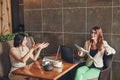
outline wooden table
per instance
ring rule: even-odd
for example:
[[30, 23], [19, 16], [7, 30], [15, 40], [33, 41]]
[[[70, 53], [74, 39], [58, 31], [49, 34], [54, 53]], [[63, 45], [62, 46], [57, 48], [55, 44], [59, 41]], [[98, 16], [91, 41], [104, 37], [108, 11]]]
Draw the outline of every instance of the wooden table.
[[28, 65], [27, 65], [24, 67], [18, 69], [13, 72], [15, 74], [24, 75], [34, 77], [40, 78], [48, 80], [57, 80], [58, 79], [66, 73], [71, 70], [79, 64], [80, 63], [72, 64], [74, 63], [69, 63], [65, 61], [62, 60], [63, 66], [62, 68], [58, 68], [54, 67], [55, 68], [51, 71], [45, 71], [42, 65], [42, 59], [39, 60], [34, 62]]

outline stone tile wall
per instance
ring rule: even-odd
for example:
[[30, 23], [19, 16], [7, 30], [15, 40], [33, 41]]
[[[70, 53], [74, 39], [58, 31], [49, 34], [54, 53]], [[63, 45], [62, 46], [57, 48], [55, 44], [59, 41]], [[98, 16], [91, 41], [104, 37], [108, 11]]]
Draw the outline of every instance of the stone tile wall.
[[50, 45], [45, 51], [46, 55], [47, 54], [55, 53], [56, 52], [59, 45], [62, 44], [74, 47], [74, 43], [76, 43], [82, 46], [84, 45], [84, 43], [88, 38], [90, 29], [94, 26], [99, 25], [102, 27], [104, 34], [105, 38], [111, 46], [115, 48], [117, 52], [114, 57], [114, 60], [112, 68], [112, 73], [111, 80], [119, 80], [120, 78], [119, 74], [116, 73], [120, 73], [119, 69], [120, 63], [120, 18], [120, 0], [24, 0], [24, 15], [25, 27], [25, 31], [26, 31], [32, 34], [37, 43], [38, 42], [41, 42], [46, 41], [50, 43]]

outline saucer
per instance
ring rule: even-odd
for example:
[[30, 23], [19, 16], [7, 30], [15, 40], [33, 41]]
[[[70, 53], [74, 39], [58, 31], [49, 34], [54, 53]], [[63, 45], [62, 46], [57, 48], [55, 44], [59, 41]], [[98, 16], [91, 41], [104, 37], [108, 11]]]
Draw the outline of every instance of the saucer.
[[63, 67], [63, 64], [59, 65], [52, 65], [55, 67], [59, 68]]

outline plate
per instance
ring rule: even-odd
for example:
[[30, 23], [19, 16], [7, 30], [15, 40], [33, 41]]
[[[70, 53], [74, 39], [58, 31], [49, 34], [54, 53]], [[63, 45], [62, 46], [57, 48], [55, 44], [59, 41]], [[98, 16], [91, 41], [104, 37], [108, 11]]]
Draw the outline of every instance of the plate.
[[62, 65], [52, 65], [55, 67], [59, 68], [63, 67], [63, 63]]

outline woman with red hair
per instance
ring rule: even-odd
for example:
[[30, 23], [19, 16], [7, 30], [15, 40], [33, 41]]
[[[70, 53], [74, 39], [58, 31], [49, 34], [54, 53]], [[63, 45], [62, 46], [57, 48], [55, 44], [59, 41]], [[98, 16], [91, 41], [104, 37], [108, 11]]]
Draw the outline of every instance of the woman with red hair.
[[84, 47], [85, 51], [79, 50], [78, 53], [79, 56], [85, 56], [86, 53], [89, 55], [86, 62], [86, 65], [79, 68], [78, 68], [76, 73], [75, 80], [86, 80], [95, 78], [99, 77], [100, 71], [100, 69], [101, 71], [104, 65], [103, 64], [103, 57], [104, 53], [107, 55], [114, 54], [117, 52], [111, 47], [109, 45], [104, 39], [103, 34], [101, 27], [96, 26], [92, 28], [90, 34], [90, 38], [89, 40], [85, 42], [85, 46]]

